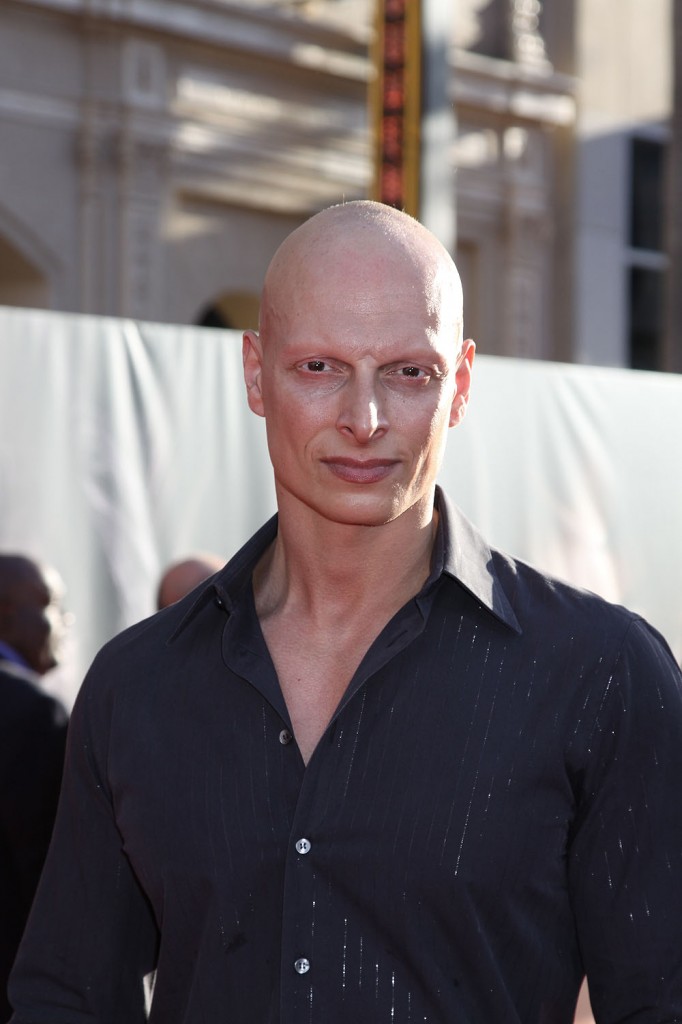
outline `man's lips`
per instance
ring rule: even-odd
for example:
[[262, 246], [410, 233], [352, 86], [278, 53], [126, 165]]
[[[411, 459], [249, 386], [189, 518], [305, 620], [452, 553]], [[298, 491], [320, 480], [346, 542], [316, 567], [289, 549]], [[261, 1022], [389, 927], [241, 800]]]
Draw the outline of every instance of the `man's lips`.
[[375, 458], [364, 460], [342, 457], [331, 457], [322, 460], [334, 475], [345, 482], [364, 484], [379, 482], [387, 477], [397, 464], [397, 460]]

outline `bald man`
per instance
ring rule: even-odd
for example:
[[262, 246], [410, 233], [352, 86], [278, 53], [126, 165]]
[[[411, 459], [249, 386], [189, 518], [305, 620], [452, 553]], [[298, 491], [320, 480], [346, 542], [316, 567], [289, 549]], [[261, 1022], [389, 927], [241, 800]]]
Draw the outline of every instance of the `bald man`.
[[7, 981], [32, 901], [47, 850], [56, 811], [65, 748], [67, 717], [65, 709], [40, 688], [40, 678], [57, 665], [65, 626], [61, 605], [63, 587], [57, 572], [21, 555], [0, 554], [0, 1019], [6, 1020], [11, 1012], [6, 993]]
[[275, 255], [265, 278], [259, 330], [244, 333], [244, 373], [249, 407], [265, 420], [279, 510], [206, 587], [118, 637], [98, 655], [76, 705], [62, 804], [38, 902], [10, 986], [18, 1022], [136, 1022], [144, 1018], [142, 977], [156, 970], [150, 1020], [163, 1024], [416, 1024], [569, 1024], [586, 970], [598, 1024], [682, 1021], [679, 951], [682, 856], [682, 710], [680, 673], [663, 639], [636, 615], [547, 577], [490, 547], [435, 484], [448, 433], [462, 421], [470, 395], [475, 345], [462, 334], [462, 291], [453, 261], [434, 236], [404, 213], [361, 201], [324, 210], [295, 231]]
[[225, 560], [216, 555], [199, 553], [179, 560], [168, 566], [160, 579], [157, 594], [157, 608], [162, 609], [176, 602], [189, 593], [224, 566]]

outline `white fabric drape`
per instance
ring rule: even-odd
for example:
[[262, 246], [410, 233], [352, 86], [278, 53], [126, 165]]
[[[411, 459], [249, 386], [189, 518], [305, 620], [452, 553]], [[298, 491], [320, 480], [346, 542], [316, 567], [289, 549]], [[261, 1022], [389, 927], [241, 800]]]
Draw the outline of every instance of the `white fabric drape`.
[[[70, 700], [97, 647], [124, 626], [152, 612], [158, 576], [168, 561], [199, 549], [229, 556], [274, 510], [274, 495], [263, 422], [248, 411], [242, 382], [240, 337], [238, 333], [0, 307], [0, 549], [26, 552], [56, 565], [67, 584], [69, 606], [76, 615], [65, 669], [55, 682]], [[682, 655], [682, 376], [503, 359], [481, 355], [476, 360], [471, 404], [464, 424], [452, 434], [441, 475], [443, 485], [494, 544], [545, 569], [638, 610], [663, 632], [679, 659]]]

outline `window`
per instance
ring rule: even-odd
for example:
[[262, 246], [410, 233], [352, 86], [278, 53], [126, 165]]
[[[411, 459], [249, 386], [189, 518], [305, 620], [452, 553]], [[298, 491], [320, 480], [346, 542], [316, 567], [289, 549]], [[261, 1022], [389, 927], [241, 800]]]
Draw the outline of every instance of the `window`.
[[638, 369], [656, 370], [661, 368], [663, 333], [664, 280], [667, 267], [664, 232], [664, 193], [666, 146], [661, 140], [646, 138], [633, 138], [631, 152], [630, 214], [628, 259], [629, 265], [628, 293], [629, 297], [629, 359], [631, 367]]
[[630, 364], [633, 369], [659, 370], [663, 319], [663, 275], [661, 271], [632, 266], [630, 270], [629, 290], [630, 300]]
[[633, 248], [661, 252], [663, 248], [663, 192], [664, 170], [664, 143], [641, 139], [634, 139], [632, 145], [631, 184], [630, 243]]

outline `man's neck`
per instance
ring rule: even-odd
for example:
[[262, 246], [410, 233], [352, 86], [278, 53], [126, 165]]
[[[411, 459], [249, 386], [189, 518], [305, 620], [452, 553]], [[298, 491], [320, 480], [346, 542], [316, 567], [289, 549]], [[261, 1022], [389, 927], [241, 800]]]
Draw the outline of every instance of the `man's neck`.
[[293, 509], [281, 504], [277, 539], [256, 569], [254, 584], [258, 613], [261, 618], [295, 607], [309, 619], [320, 623], [333, 622], [341, 614], [362, 616], [364, 608], [373, 612], [391, 608], [396, 610], [419, 591], [428, 576], [437, 522], [437, 515], [431, 502], [427, 509], [409, 509], [394, 521], [378, 526], [349, 525], [330, 521], [304, 508]]
[[429, 574], [436, 524], [432, 502], [409, 510], [397, 519], [380, 526], [351, 525], [330, 521], [306, 507], [281, 500], [277, 537], [254, 572], [254, 593], [257, 613], [290, 716], [302, 759], [307, 763], [364, 656], [389, 621], [419, 591]]

